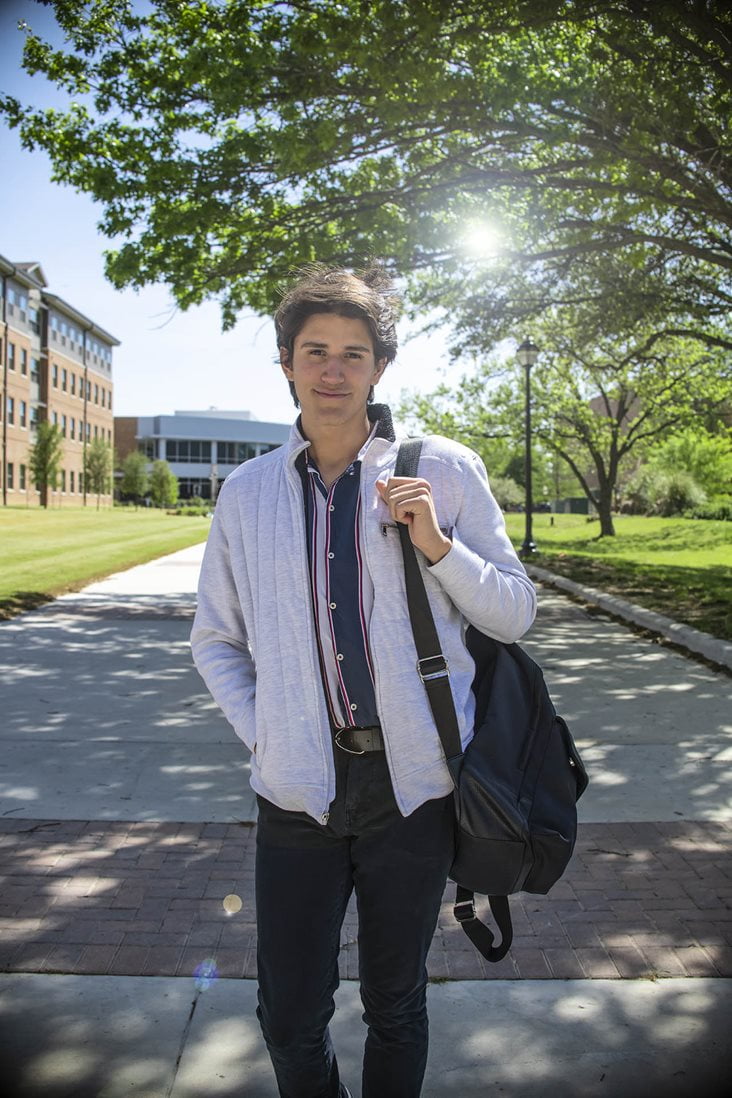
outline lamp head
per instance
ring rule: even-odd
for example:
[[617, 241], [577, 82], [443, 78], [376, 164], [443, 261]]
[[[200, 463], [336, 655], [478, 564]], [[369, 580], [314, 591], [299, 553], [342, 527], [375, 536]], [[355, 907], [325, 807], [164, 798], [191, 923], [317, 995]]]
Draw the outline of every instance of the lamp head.
[[517, 349], [516, 356], [520, 364], [524, 367], [532, 367], [537, 360], [540, 351], [537, 345], [528, 336]]

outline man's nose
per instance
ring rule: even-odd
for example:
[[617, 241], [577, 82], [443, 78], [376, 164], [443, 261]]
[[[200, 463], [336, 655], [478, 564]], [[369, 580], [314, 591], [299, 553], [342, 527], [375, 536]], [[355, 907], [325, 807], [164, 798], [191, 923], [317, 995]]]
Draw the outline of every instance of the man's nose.
[[328, 356], [323, 366], [323, 377], [329, 380], [337, 381], [341, 379], [343, 375], [343, 363], [340, 356], [333, 354]]

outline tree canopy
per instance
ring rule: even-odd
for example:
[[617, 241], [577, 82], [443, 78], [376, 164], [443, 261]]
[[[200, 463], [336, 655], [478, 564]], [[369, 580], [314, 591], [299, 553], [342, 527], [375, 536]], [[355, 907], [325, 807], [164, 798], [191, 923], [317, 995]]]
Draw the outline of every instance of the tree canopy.
[[[658, 339], [671, 332], [730, 349], [732, 182], [730, 163], [732, 16], [725, 0], [321, 0], [151, 0], [143, 14], [131, 0], [52, 0], [67, 45], [57, 50], [28, 32], [24, 66], [47, 76], [68, 95], [68, 109], [42, 111], [2, 96], [0, 109], [27, 146], [48, 150], [56, 179], [88, 192], [101, 204], [101, 228], [114, 242], [107, 259], [107, 273], [117, 287], [164, 281], [182, 308], [209, 297], [219, 298], [227, 326], [244, 304], [267, 312], [294, 266], [316, 260], [358, 266], [376, 254], [406, 276], [414, 307], [480, 308], [482, 340], [497, 340], [558, 305], [582, 308], [591, 331], [608, 331], [608, 301], [627, 327], [652, 317]], [[607, 257], [621, 257], [621, 274], [607, 278]]]
[[56, 490], [61, 462], [63, 457], [63, 440], [60, 428], [56, 425], [43, 421], [37, 424], [35, 441], [30, 448], [28, 455], [28, 461], [30, 476], [41, 497], [42, 507], [48, 507], [48, 492]]
[[[655, 341], [639, 330], [632, 340], [605, 340], [601, 345], [586, 338], [582, 325], [574, 328], [564, 319], [546, 325], [536, 334], [540, 342], [553, 348], [551, 356], [541, 356], [531, 371], [532, 435], [538, 446], [557, 455], [571, 469], [582, 490], [597, 510], [602, 535], [614, 535], [612, 512], [621, 473], [632, 455], [640, 458], [652, 444], [690, 424], [716, 413], [729, 392], [729, 368], [725, 369], [722, 351], [702, 349], [694, 340]], [[524, 371], [516, 364], [488, 358], [476, 372], [464, 378], [455, 394], [445, 387], [435, 393], [413, 396], [403, 408], [423, 429], [451, 435], [480, 451], [482, 438], [519, 437], [523, 429]]]
[[85, 486], [87, 490], [95, 494], [97, 498], [97, 511], [100, 507], [100, 496], [110, 491], [112, 474], [113, 456], [111, 445], [98, 436], [90, 442], [85, 449], [84, 458], [84, 466]]

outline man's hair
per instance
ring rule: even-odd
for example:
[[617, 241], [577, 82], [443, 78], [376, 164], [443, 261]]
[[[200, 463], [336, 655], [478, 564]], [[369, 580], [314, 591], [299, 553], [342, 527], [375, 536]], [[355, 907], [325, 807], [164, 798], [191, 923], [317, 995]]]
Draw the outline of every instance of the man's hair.
[[[317, 264], [302, 269], [299, 280], [286, 292], [275, 314], [274, 320], [278, 348], [285, 348], [291, 362], [296, 337], [310, 316], [325, 313], [361, 319], [366, 323], [371, 335], [376, 360], [385, 358], [388, 364], [395, 360], [397, 349], [396, 321], [400, 302], [391, 280], [382, 266], [374, 264], [358, 275], [343, 268], [332, 268]], [[295, 404], [299, 406], [293, 382], [289, 381], [290, 388]]]

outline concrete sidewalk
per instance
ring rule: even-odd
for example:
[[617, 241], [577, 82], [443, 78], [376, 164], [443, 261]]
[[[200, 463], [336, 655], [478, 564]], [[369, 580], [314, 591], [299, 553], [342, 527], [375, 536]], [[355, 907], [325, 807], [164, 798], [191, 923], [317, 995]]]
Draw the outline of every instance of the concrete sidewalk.
[[[190, 663], [187, 641], [202, 546], [121, 574], [0, 626], [0, 666], [3, 672], [0, 777], [0, 1014], [2, 1079], [13, 1079], [11, 1094], [62, 1096], [274, 1096], [276, 1092], [253, 1014], [255, 962], [251, 861], [256, 818], [245, 750], [214, 706]], [[730, 1062], [730, 889], [731, 680], [548, 591], [526, 645], [542, 664], [558, 709], [568, 718], [591, 774], [591, 786], [580, 804], [581, 834], [570, 870], [549, 897], [519, 896], [513, 903], [516, 938], [510, 956], [496, 967], [484, 964], [454, 922], [447, 899], [430, 957], [432, 1046], [425, 1096], [464, 1094], [671, 1095], [711, 1093]], [[357, 995], [355, 913], [351, 908], [344, 929], [335, 1035], [342, 1071], [356, 1098], [363, 1032]], [[241, 910], [227, 915], [221, 901], [230, 893], [242, 898]]]

